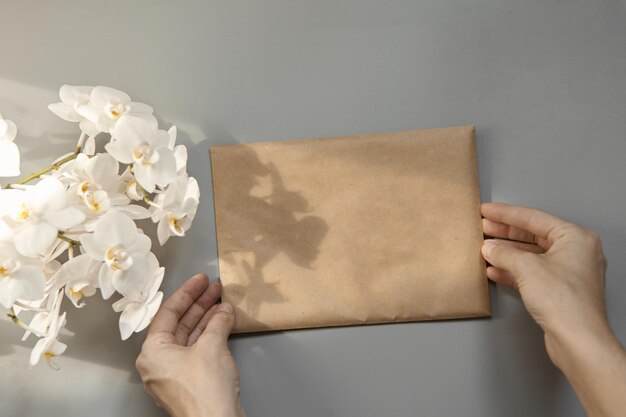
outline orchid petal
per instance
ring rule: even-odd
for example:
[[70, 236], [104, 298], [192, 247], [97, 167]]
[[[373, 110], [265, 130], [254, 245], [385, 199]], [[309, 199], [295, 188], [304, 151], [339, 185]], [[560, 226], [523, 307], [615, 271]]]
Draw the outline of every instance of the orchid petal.
[[104, 245], [92, 234], [83, 234], [80, 238], [81, 245], [83, 250], [92, 258], [98, 261], [104, 261], [105, 257], [105, 253], [108, 248]]
[[106, 105], [111, 101], [117, 101], [120, 103], [126, 104], [130, 103], [131, 99], [126, 93], [116, 89], [108, 87], [102, 86], [98, 86], [93, 89], [90, 97], [91, 101], [95, 106], [102, 107]]
[[149, 140], [154, 135], [157, 130], [157, 127], [140, 117], [125, 115], [120, 118], [113, 129], [111, 131], [111, 135], [126, 144], [130, 146], [138, 145]]
[[147, 254], [150, 250], [152, 242], [150, 238], [146, 235], [142, 234], [138, 234], [135, 240], [132, 244], [128, 245], [127, 248], [128, 252], [135, 254], [139, 254], [143, 255]]
[[32, 187], [26, 190], [27, 196], [26, 198], [29, 205], [34, 209], [40, 211], [56, 211], [64, 208], [66, 204], [65, 186], [56, 178], [52, 177], [47, 177], [42, 180]]
[[76, 112], [83, 117], [91, 122], [95, 124], [98, 120], [103, 112], [102, 108], [99, 108], [92, 104], [86, 104], [88, 105], [83, 105], [76, 108]]
[[169, 138], [168, 147], [170, 150], [174, 150], [175, 145], [177, 137], [177, 128], [174, 124], [168, 131], [168, 134]]
[[108, 154], [101, 154], [96, 157], [92, 158], [85, 163], [84, 170], [89, 179], [96, 183], [104, 186], [107, 182], [111, 182], [110, 178], [115, 178], [119, 172], [119, 164], [114, 157]]
[[4, 139], [10, 141], [14, 141], [17, 134], [17, 127], [15, 123], [10, 120], [0, 118], [0, 139]]
[[102, 297], [106, 300], [111, 297], [111, 296], [115, 291], [112, 280], [113, 272], [106, 264], [102, 264], [99, 271], [98, 277], [98, 281]]
[[112, 277], [112, 283], [115, 290], [125, 296], [138, 292], [144, 283], [145, 279], [145, 274], [148, 264], [147, 260], [145, 256], [133, 256], [133, 264], [131, 268], [124, 272], [115, 274]]
[[137, 236], [137, 228], [134, 222], [126, 215], [118, 211], [115, 210], [108, 213], [100, 219], [96, 226], [95, 235], [105, 246], [110, 247], [119, 244], [121, 244], [127, 247], [133, 243]]
[[78, 113], [72, 105], [61, 103], [54, 103], [49, 105], [48, 104], [48, 109], [62, 119], [71, 122], [79, 122], [84, 119], [83, 116]]
[[173, 154], [169, 149], [165, 148], [161, 148], [158, 152], [159, 156], [159, 160], [155, 169], [157, 176], [156, 183], [161, 186], [165, 186], [175, 181], [176, 179], [176, 160]]
[[158, 311], [161, 304], [163, 297], [163, 292], [158, 292], [150, 302], [145, 306], [146, 312], [142, 321], [135, 330], [135, 332], [140, 332], [147, 328]]
[[89, 101], [90, 95], [94, 87], [90, 86], [77, 86], [63, 85], [60, 89], [59, 95], [63, 103], [71, 105], [75, 103], [86, 103]]
[[136, 220], [150, 218], [150, 212], [147, 208], [137, 205], [131, 204], [129, 205], [116, 207], [116, 210], [122, 211], [126, 214], [132, 219]]
[[83, 153], [87, 155], [94, 155], [96, 151], [96, 147], [95, 138], [94, 136], [89, 135], [86, 140], [83, 149]]
[[173, 153], [175, 157], [176, 161], [176, 170], [179, 174], [184, 171], [186, 167], [188, 158], [187, 148], [183, 145], [178, 145], [173, 149]]
[[167, 216], [163, 216], [161, 220], [159, 222], [157, 228], [157, 234], [160, 245], [163, 246], [168, 240], [171, 235], [169, 227], [168, 222]]
[[14, 245], [18, 252], [24, 256], [31, 257], [36, 257], [42, 254], [53, 244], [57, 237], [57, 229], [49, 224], [43, 222], [40, 222], [27, 225], [17, 233], [14, 239]]
[[134, 164], [134, 171], [135, 177], [138, 183], [149, 193], [154, 192], [156, 187], [155, 174], [152, 166], [144, 166], [140, 164]]
[[171, 150], [167, 147], [170, 141], [170, 137], [167, 131], [161, 130], [157, 130], [147, 141], [153, 149], [157, 149], [164, 148], [171, 152]]
[[81, 131], [90, 137], [94, 137], [98, 135], [100, 132], [97, 128], [94, 122], [91, 121], [86, 119], [83, 119], [79, 124]]
[[77, 208], [73, 207], [68, 207], [64, 209], [56, 211], [51, 211], [44, 213], [44, 218], [47, 222], [61, 230], [66, 230], [71, 228], [79, 224], [84, 221], [85, 217], [84, 213]]
[[196, 179], [192, 177], [191, 176], [188, 180], [187, 187], [185, 195], [184, 200], [192, 199], [196, 201], [197, 202], [199, 202], [200, 192], [198, 183]]
[[129, 164], [133, 162], [132, 149], [121, 142], [121, 140], [111, 140], [105, 147], [106, 151], [110, 154], [117, 160], [125, 164]]
[[119, 320], [119, 327], [121, 335], [122, 340], [127, 340], [133, 333], [142, 322], [146, 312], [146, 310], [143, 305], [135, 303], [126, 307], [122, 313]]
[[20, 154], [19, 149], [14, 142], [4, 139], [0, 139], [0, 177], [15, 177], [20, 175]]
[[[113, 206], [125, 206], [129, 204], [130, 202], [130, 198], [123, 194], [119, 193], [115, 193], [113, 194], [109, 194], [109, 197]], [[129, 216], [133, 219], [135, 217]], [[122, 208], [124, 207], [119, 207]]]
[[0, 288], [0, 303], [6, 308], [10, 308], [16, 299], [32, 300], [37, 300], [43, 298], [44, 294], [45, 278], [43, 272], [40, 268], [33, 266], [21, 266], [14, 274], [7, 278], [3, 278]]
[[108, 116], [106, 114], [102, 113], [96, 122], [96, 127], [99, 131], [104, 132], [110, 132], [115, 123], [115, 120], [113, 120]]

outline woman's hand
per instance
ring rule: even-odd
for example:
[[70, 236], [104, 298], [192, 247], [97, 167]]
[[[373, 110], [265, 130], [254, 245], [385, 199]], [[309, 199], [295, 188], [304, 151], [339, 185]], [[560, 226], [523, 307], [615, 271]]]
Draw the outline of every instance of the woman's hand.
[[151, 325], [136, 364], [147, 391], [156, 401], [158, 405], [165, 409], [174, 417], [198, 417], [202, 416], [239, 417], [245, 416], [239, 399], [239, 375], [233, 358], [228, 348], [227, 341], [234, 324], [235, 319], [232, 306], [228, 304], [216, 304], [220, 297], [221, 287], [219, 283], [209, 283], [208, 277], [203, 274], [198, 274], [187, 281], [169, 298], [164, 302]]
[[626, 354], [613, 335], [607, 319], [605, 307], [605, 274], [607, 265], [599, 236], [594, 232], [535, 209], [496, 203], [484, 203], [481, 208], [484, 233], [497, 239], [486, 240], [482, 249], [483, 256], [492, 265], [487, 268], [487, 276], [494, 282], [516, 288], [519, 292], [527, 310], [544, 331], [546, 347], [550, 357], [569, 379], [590, 416], [619, 416], [626, 408]]

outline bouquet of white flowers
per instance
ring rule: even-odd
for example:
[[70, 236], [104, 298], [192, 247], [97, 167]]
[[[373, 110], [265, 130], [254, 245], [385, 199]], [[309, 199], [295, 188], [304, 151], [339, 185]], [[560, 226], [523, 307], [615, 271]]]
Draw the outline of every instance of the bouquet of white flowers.
[[[93, 296], [98, 288], [104, 300], [118, 292], [122, 297], [113, 304], [113, 310], [121, 313], [119, 323], [122, 340], [146, 328], [159, 308], [163, 295], [159, 290], [165, 272], [151, 250], [152, 240], [136, 226], [135, 221], [149, 218], [156, 224], [159, 243], [163, 245], [171, 235], [183, 236], [190, 227], [199, 203], [199, 188], [195, 179], [186, 173], [187, 148], [176, 144], [176, 127], [160, 131], [151, 106], [133, 101], [123, 92], [111, 88], [64, 85], [60, 90], [61, 103], [50, 104], [49, 109], [66, 121], [79, 123], [81, 134], [74, 152], [60, 157], [51, 165], [0, 190], [0, 304], [15, 323], [26, 330], [23, 341], [32, 334], [40, 338], [29, 357], [32, 366], [43, 358], [56, 369], [53, 359], [68, 347], [57, 339], [66, 322], [66, 313], [61, 313], [61, 303], [66, 296], [78, 309], [84, 306], [83, 298]], [[0, 117], [0, 177], [20, 176], [20, 154], [15, 142], [17, 125]], [[111, 135], [104, 152], [96, 154], [96, 137], [102, 133]]]

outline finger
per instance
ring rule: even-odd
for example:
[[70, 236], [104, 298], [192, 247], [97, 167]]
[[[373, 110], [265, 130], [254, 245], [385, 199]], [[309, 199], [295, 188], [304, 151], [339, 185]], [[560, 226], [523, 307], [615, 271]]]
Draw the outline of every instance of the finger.
[[214, 313], [210, 318], [203, 333], [200, 337], [199, 341], [214, 342], [220, 343], [226, 345], [229, 336], [235, 324], [235, 317], [234, 310], [231, 304], [227, 303], [222, 303], [217, 306]]
[[206, 290], [199, 296], [187, 310], [184, 315], [179, 321], [175, 333], [175, 337], [178, 343], [182, 345], [187, 345], [187, 340], [190, 334], [191, 333], [210, 307], [214, 305], [220, 297], [221, 287], [219, 283], [215, 282], [210, 284]]
[[513, 275], [518, 276], [523, 267], [523, 262], [528, 259], [528, 255], [533, 255], [511, 245], [501, 243], [501, 241], [490, 239], [485, 241], [482, 247], [482, 253], [486, 260], [492, 265], [498, 268], [510, 271]]
[[529, 243], [516, 241], [512, 240], [498, 239], [493, 239], [502, 244], [512, 246], [522, 250], [528, 252], [539, 254], [545, 253], [545, 249], [536, 244]]
[[487, 274], [488, 278], [497, 284], [515, 288], [517, 288], [515, 278], [511, 272], [492, 266], [487, 267]]
[[550, 249], [547, 240], [536, 236], [530, 232], [517, 227], [493, 221], [489, 219], [483, 218], [482, 221], [484, 234], [491, 237], [506, 239], [523, 242], [537, 244], [545, 250]]
[[207, 324], [210, 319], [214, 314], [216, 309], [220, 304], [216, 304], [211, 307], [203, 316], [199, 322], [190, 334], [187, 341], [187, 346], [191, 346], [191, 345], [195, 344], [206, 328]]
[[557, 217], [537, 209], [511, 205], [502, 203], [485, 203], [481, 205], [481, 212], [484, 217], [495, 222], [501, 223], [519, 228], [527, 231], [539, 238], [547, 239], [551, 244], [550, 233], [558, 227], [569, 223]]
[[204, 274], [198, 274], [189, 279], [162, 304], [151, 325], [148, 332], [148, 336], [159, 333], [165, 333], [174, 335], [180, 319], [199, 296], [205, 291], [209, 284], [208, 277]]

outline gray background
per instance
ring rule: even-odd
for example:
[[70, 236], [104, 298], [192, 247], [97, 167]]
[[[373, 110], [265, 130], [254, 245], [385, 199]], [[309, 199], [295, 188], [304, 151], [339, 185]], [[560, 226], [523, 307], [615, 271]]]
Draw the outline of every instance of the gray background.
[[[62, 84], [102, 84], [126, 90], [134, 99], [153, 105], [163, 125], [177, 124], [181, 141], [190, 147], [190, 173], [198, 178], [203, 192], [200, 212], [188, 238], [171, 241], [159, 255], [167, 270], [165, 288], [167, 295], [195, 271], [217, 272], [208, 148], [211, 144], [338, 135], [466, 124], [476, 124], [482, 198], [540, 207], [600, 231], [609, 261], [607, 298], [610, 320], [621, 341], [626, 340], [625, 257], [626, 225], [626, 7], [623, 1], [555, 0], [389, 1], [5, 1], [0, 2], [0, 113], [18, 123], [27, 171], [72, 148], [78, 129], [47, 111]], [[242, 399], [249, 417], [272, 416], [583, 416], [583, 412], [571, 389], [544, 352], [542, 335], [512, 291], [492, 287], [493, 319], [298, 331], [235, 339], [231, 344], [242, 374]], [[93, 297], [82, 312], [68, 305], [70, 336], [64, 336], [70, 346], [57, 373], [44, 366], [28, 369], [29, 343], [19, 343], [21, 332], [5, 320], [0, 322], [0, 413], [4, 416], [163, 416], [143, 390], [133, 365], [144, 335], [120, 342], [116, 315], [107, 303]]]

